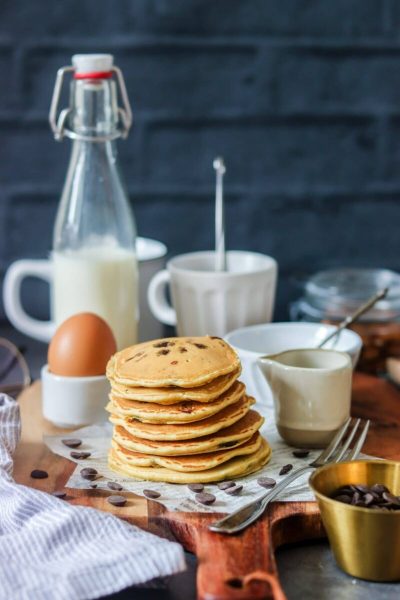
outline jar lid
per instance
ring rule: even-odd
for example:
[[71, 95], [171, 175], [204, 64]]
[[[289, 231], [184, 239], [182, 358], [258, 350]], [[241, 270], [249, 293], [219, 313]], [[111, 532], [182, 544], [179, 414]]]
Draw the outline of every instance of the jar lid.
[[400, 315], [400, 274], [390, 270], [380, 269], [341, 268], [322, 271], [317, 273], [309, 279], [305, 286], [305, 296], [302, 305], [308, 305], [313, 313], [320, 313], [321, 318], [337, 320], [344, 318], [354, 312], [363, 303], [376, 293], [384, 288], [389, 287], [389, 292], [385, 298], [377, 302], [372, 309], [362, 316], [360, 320], [369, 321], [388, 321], [398, 319]]

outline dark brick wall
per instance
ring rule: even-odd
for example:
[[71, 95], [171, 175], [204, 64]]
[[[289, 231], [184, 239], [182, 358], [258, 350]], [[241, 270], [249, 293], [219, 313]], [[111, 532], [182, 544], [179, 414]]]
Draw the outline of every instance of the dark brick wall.
[[[135, 123], [130, 138], [118, 146], [140, 234], [166, 241], [171, 254], [213, 246], [213, 156], [223, 154], [228, 168], [226, 180], [229, 247], [253, 249], [274, 255], [280, 264], [278, 317], [286, 317], [287, 302], [299, 293], [290, 280], [300, 273], [331, 265], [372, 265], [399, 268], [400, 183], [400, 3], [396, 0], [99, 0], [74, 0], [54, 1], [1, 0], [0, 7], [0, 237], [1, 273], [17, 257], [43, 257], [50, 250], [52, 225], [68, 161], [70, 142], [55, 143], [50, 132], [46, 117], [57, 67], [68, 63], [74, 52], [103, 51], [115, 53], [117, 64], [123, 69], [134, 111]], [[26, 300], [38, 310], [45, 294], [42, 288], [30, 287]]]

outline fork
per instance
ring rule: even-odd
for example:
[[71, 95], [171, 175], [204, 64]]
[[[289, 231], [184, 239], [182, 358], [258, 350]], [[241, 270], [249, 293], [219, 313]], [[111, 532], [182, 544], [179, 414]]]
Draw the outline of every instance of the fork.
[[[361, 423], [361, 419], [357, 419], [349, 432], [352, 422], [352, 418], [349, 418], [337, 433], [328, 446], [314, 461], [309, 464], [295, 470], [278, 484], [273, 489], [254, 501], [225, 517], [213, 523], [209, 527], [210, 531], [228, 534], [233, 534], [243, 530], [261, 516], [271, 501], [275, 499], [284, 489], [303, 474], [316, 468], [331, 463], [336, 463], [345, 460], [353, 460], [357, 458], [365, 441], [368, 432], [370, 421], [366, 421], [356, 441], [356, 435], [359, 429]], [[354, 446], [350, 450], [350, 444], [355, 440]], [[349, 431], [348, 436], [344, 442], [345, 435]]]

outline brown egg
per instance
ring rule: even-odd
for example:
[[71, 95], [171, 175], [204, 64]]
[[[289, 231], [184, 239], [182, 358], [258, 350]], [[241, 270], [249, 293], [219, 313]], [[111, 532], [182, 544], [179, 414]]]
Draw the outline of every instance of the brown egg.
[[104, 375], [109, 358], [116, 352], [116, 344], [113, 332], [105, 320], [92, 313], [79, 313], [69, 318], [59, 326], [51, 341], [48, 351], [48, 364], [50, 372], [62, 376], [80, 377]]

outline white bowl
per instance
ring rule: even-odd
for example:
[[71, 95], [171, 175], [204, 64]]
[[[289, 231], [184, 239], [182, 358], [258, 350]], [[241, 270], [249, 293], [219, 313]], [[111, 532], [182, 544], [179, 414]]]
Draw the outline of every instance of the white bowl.
[[[273, 323], [251, 326], [234, 330], [225, 336], [226, 341], [237, 351], [242, 363], [242, 378], [246, 385], [250, 395], [254, 396], [257, 400], [272, 406], [272, 396], [269, 388], [256, 362], [261, 356], [275, 354], [289, 349], [315, 348], [327, 335], [335, 330], [336, 326], [325, 324], [301, 322], [284, 322], [282, 323]], [[359, 335], [349, 329], [345, 329], [337, 336], [323, 347], [325, 348], [346, 352], [350, 355], [354, 369], [358, 360], [362, 346], [362, 341]]]
[[43, 415], [48, 420], [59, 427], [69, 428], [103, 422], [107, 420], [108, 416], [105, 410], [111, 385], [105, 376], [79, 377], [66, 377], [53, 374], [48, 370], [48, 365], [44, 365], [41, 371]]

